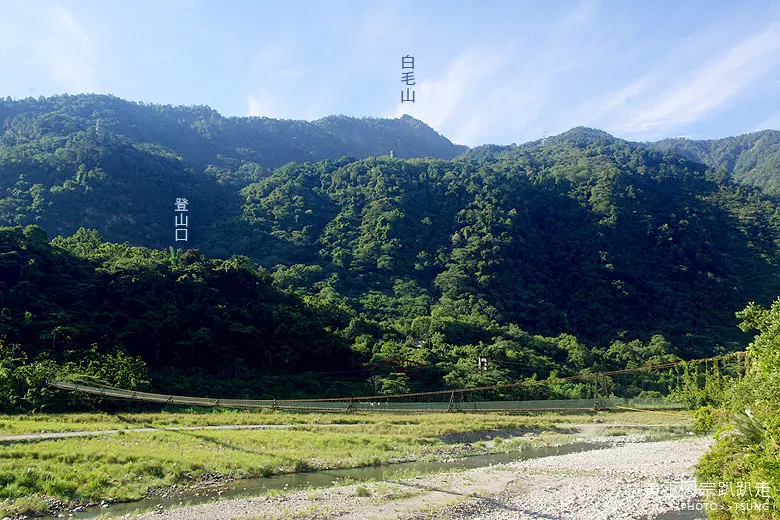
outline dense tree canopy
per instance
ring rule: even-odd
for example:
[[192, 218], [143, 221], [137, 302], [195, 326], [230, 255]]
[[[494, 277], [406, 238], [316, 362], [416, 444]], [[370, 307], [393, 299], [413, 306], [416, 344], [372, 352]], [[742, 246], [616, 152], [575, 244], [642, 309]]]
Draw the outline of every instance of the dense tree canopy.
[[[353, 373], [385, 359], [411, 359], [427, 366], [412, 378], [384, 378], [385, 393], [407, 387], [423, 389], [514, 381], [521, 377], [617, 367], [743, 348], [748, 339], [736, 326], [735, 312], [751, 301], [767, 305], [780, 291], [780, 216], [775, 199], [722, 173], [668, 147], [661, 151], [583, 127], [525, 146], [481, 146], [453, 159], [394, 159], [378, 148], [393, 147], [397, 154], [453, 156], [461, 150], [416, 120], [356, 120], [339, 116], [311, 123], [223, 117], [206, 107], [163, 107], [129, 103], [107, 96], [63, 97], [0, 103], [0, 225], [9, 225], [0, 232], [0, 340], [32, 359], [46, 356], [60, 363], [96, 347], [105, 355], [140, 356], [158, 386], [210, 373], [212, 380], [290, 376], [308, 371]], [[184, 195], [191, 201], [190, 251], [173, 249], [173, 199]], [[491, 359], [489, 371], [474, 371], [479, 356]], [[322, 393], [309, 379], [307, 393]], [[176, 372], [176, 377], [154, 379], [156, 374]]]
[[772, 195], [780, 195], [780, 130], [765, 130], [759, 132], [713, 140], [668, 139], [649, 144], [650, 147], [661, 150], [674, 150], [693, 160], [701, 162], [711, 167], [721, 176], [730, 176], [736, 181], [746, 185], [755, 186]]
[[604, 343], [624, 334], [648, 339], [655, 333], [664, 333], [686, 355], [707, 354], [721, 345], [744, 343], [733, 313], [752, 299], [768, 303], [780, 287], [777, 271], [780, 218], [774, 202], [757, 191], [718, 179], [704, 166], [671, 153], [661, 154], [596, 131], [578, 129], [535, 145], [504, 148], [455, 161], [372, 159], [285, 166], [261, 181], [243, 188], [245, 234], [256, 238], [245, 251], [290, 286], [313, 296], [324, 287], [344, 297], [347, 306], [389, 325], [401, 337], [413, 335], [409, 325], [417, 314], [404, 315], [398, 308], [401, 287], [420, 304], [409, 309], [454, 316], [477, 313], [501, 324], [516, 324], [525, 330], [552, 336], [567, 332], [587, 341]]
[[50, 245], [46, 232], [35, 226], [0, 229], [0, 343], [10, 347], [0, 355], [19, 349], [30, 360], [41, 357], [62, 363], [91, 356], [95, 345], [99, 354], [121, 352], [140, 357], [151, 370], [175, 369], [183, 373], [198, 373], [227, 378], [243, 376], [249, 368], [257, 375], [295, 374], [308, 370], [335, 370], [352, 363], [348, 344], [329, 329], [340, 322], [336, 313], [324, 307], [313, 308], [298, 297], [273, 288], [271, 276], [245, 256], [235, 256], [226, 260], [206, 260], [195, 250], [167, 252], [104, 242], [95, 232], [82, 229], [71, 237], [55, 239]]
[[176, 197], [187, 197], [193, 208], [190, 233], [194, 241], [207, 237], [213, 224], [241, 213], [238, 189], [264, 177], [273, 169], [292, 161], [305, 162], [349, 156], [359, 157], [390, 155], [391, 149], [396, 157], [430, 156], [450, 159], [466, 148], [455, 145], [419, 121], [407, 116], [396, 120], [334, 116], [311, 122], [257, 118], [226, 118], [208, 107], [177, 107], [132, 103], [110, 96], [86, 95], [17, 100], [0, 100], [0, 225], [40, 225], [51, 234], [71, 234], [82, 226], [98, 229], [107, 239], [158, 248], [168, 247], [172, 234], [172, 204]]

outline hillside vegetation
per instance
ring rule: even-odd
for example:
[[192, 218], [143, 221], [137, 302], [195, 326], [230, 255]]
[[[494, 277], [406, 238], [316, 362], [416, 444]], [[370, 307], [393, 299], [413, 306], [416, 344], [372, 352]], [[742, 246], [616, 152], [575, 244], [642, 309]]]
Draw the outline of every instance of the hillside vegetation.
[[715, 170], [719, 176], [729, 176], [738, 182], [746, 185], [755, 186], [772, 195], [780, 195], [780, 130], [765, 130], [759, 132], [712, 140], [668, 139], [647, 145], [658, 150], [674, 150], [688, 158], [706, 164]]
[[[522, 146], [483, 146], [465, 152], [411, 117], [398, 120], [328, 118], [311, 123], [251, 118], [225, 118], [205, 107], [164, 107], [130, 103], [108, 96], [63, 96], [47, 99], [0, 102], [4, 132], [0, 140], [0, 225], [6, 225], [0, 236], [0, 327], [7, 393], [19, 407], [35, 407], [43, 378], [62, 368], [108, 381], [183, 393], [250, 396], [343, 395], [496, 384], [524, 377], [625, 367], [744, 348], [749, 337], [738, 329], [735, 313], [753, 301], [767, 306], [780, 292], [780, 216], [776, 200], [668, 147], [663, 152], [584, 127]], [[364, 368], [386, 359], [411, 359], [427, 366], [411, 376], [385, 374], [367, 383]], [[184, 195], [190, 199], [190, 242], [173, 242], [173, 200]], [[390, 145], [397, 155], [435, 155], [457, 159], [388, 157]], [[102, 371], [97, 356], [108, 356], [116, 370]], [[475, 370], [479, 356], [490, 358], [489, 371]], [[568, 387], [560, 395], [575, 395], [581, 390]]]
[[[159, 390], [227, 396], [346, 395], [496, 384], [526, 377], [639, 365], [745, 347], [747, 337], [736, 328], [735, 312], [751, 301], [767, 304], [779, 293], [780, 216], [773, 201], [755, 189], [741, 186], [673, 152], [662, 153], [591, 130], [576, 129], [542, 143], [488, 150], [474, 149], [458, 160], [374, 158], [288, 164], [239, 190], [236, 216], [214, 222], [196, 250], [161, 250], [105, 241], [93, 230], [51, 240], [41, 227], [5, 228], [0, 236], [2, 278], [0, 336], [13, 381], [6, 386], [19, 406], [34, 406], [40, 379], [67, 364], [69, 372], [143, 385], [150, 379]], [[360, 369], [385, 359], [413, 359], [428, 367], [409, 377], [397, 374], [366, 381]], [[104, 371], [86, 362], [95, 348], [105, 356], [120, 356], [124, 373]], [[577, 396], [588, 389], [561, 388], [558, 397]], [[489, 371], [475, 370], [478, 356], [490, 358]], [[36, 357], [39, 372], [18, 369]], [[309, 371], [342, 373], [332, 376], [295, 376]], [[206, 190], [198, 196], [217, 201], [222, 193]], [[30, 388], [30, 399], [21, 398], [19, 388]]]
[[188, 198], [193, 208], [189, 229], [192, 239], [207, 237], [213, 223], [241, 213], [238, 190], [288, 162], [389, 155], [392, 150], [396, 157], [425, 157], [452, 158], [467, 147], [454, 145], [421, 122], [408, 116], [396, 120], [334, 116], [311, 122], [252, 117], [226, 118], [208, 107], [177, 107], [132, 103], [110, 96], [94, 95], [64, 96], [14, 101], [0, 99], [0, 225], [39, 224], [51, 234], [72, 234], [81, 226], [98, 229], [106, 239], [157, 248], [168, 247], [172, 233], [173, 203], [176, 197]]

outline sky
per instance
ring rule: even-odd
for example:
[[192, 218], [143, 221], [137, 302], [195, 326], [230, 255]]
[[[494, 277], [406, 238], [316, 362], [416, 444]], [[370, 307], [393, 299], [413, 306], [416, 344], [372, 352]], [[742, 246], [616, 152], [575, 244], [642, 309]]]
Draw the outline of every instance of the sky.
[[[256, 116], [312, 120], [331, 115], [393, 117], [408, 114], [425, 122], [453, 142], [466, 145], [523, 143], [578, 126], [595, 127], [629, 140], [642, 141], [672, 137], [715, 138], [780, 127], [780, 1], [661, 0], [473, 0], [354, 1], [340, 0], [218, 0], [99, 0], [0, 0], [0, 96], [18, 98], [68, 93], [104, 93], [135, 101], [177, 105], [207, 105], [227, 116]], [[401, 101], [402, 56], [414, 57], [414, 103]]]

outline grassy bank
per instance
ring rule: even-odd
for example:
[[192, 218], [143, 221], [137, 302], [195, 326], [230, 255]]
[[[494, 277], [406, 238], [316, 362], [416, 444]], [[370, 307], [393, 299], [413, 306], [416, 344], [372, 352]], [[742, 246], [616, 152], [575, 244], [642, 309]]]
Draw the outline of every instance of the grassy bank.
[[[587, 415], [554, 415], [526, 416], [447, 414], [406, 415], [253, 413], [227, 412], [204, 414], [171, 413], [119, 415], [85, 414], [40, 416], [7, 416], [0, 418], [5, 434], [45, 431], [120, 428], [116, 435], [8, 444], [0, 448], [0, 516], [46, 509], [45, 498], [82, 503], [106, 500], [132, 500], [142, 498], [153, 488], [178, 484], [193, 484], [214, 475], [238, 478], [250, 478], [282, 473], [372, 465], [423, 457], [438, 451], [447, 443], [470, 442], [457, 435], [489, 430], [540, 430], [556, 436], [571, 422], [590, 422], [594, 417]], [[293, 428], [284, 430], [226, 430], [127, 432], [121, 428], [144, 426], [192, 426], [222, 424], [291, 424]], [[643, 422], [629, 414], [599, 414], [603, 424]], [[653, 419], [646, 414], [638, 414], [647, 422]], [[347, 426], [312, 426], [317, 425], [339, 424]]]
[[272, 411], [248, 412], [214, 409], [175, 412], [110, 414], [102, 413], [0, 415], [0, 436], [29, 433], [119, 429], [146, 427], [205, 426], [228, 425], [296, 425], [333, 424], [372, 425], [380, 427], [400, 425], [442, 426], [460, 431], [473, 431], [482, 429], [545, 426], [555, 423], [570, 423], [589, 422], [595, 419], [608, 423], [615, 422], [623, 424], [642, 423], [676, 423], [686, 418], [676, 415], [642, 412], [559, 414], [554, 413], [526, 415], [447, 413], [415, 414], [390, 414], [351, 412], [347, 413], [317, 413]]

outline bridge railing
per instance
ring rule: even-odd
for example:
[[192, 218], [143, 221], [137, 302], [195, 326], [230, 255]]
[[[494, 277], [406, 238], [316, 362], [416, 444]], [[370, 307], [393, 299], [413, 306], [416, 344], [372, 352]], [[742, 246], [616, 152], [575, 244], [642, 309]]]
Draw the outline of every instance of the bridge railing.
[[437, 411], [490, 412], [504, 411], [511, 412], [536, 411], [594, 410], [594, 406], [600, 410], [615, 409], [619, 407], [641, 409], [666, 409], [683, 408], [680, 404], [671, 402], [664, 398], [641, 399], [615, 398], [581, 399], [516, 400], [460, 401], [405, 401], [398, 399], [379, 399], [375, 396], [366, 398], [344, 398], [317, 400], [313, 399], [299, 400], [270, 400], [218, 399], [160, 394], [61, 381], [51, 381], [50, 385], [59, 389], [86, 393], [110, 398], [180, 405], [262, 410], [266, 409], [385, 412], [433, 412]]

